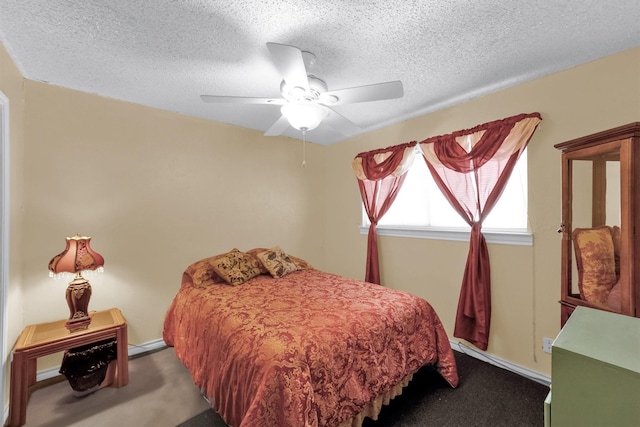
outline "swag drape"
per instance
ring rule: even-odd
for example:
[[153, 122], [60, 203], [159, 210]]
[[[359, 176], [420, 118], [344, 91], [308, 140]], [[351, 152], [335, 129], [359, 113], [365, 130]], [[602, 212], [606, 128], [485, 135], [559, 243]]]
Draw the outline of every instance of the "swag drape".
[[528, 143], [541, 119], [538, 113], [518, 115], [447, 135], [430, 138], [419, 143], [423, 156], [437, 185], [453, 207], [471, 227], [469, 250], [461, 288], [454, 331], [454, 336], [468, 341], [483, 350], [487, 350], [491, 312], [490, 289], [491, 285], [489, 255], [485, 239], [482, 233], [482, 223], [499, 198], [520, 155]]
[[380, 285], [379, 261], [376, 228], [379, 220], [389, 209], [396, 197], [405, 179], [407, 170], [411, 165], [415, 156], [415, 149], [416, 143], [412, 142], [388, 148], [358, 154], [353, 161], [352, 166], [358, 182], [361, 195], [370, 224], [368, 235], [365, 281]]

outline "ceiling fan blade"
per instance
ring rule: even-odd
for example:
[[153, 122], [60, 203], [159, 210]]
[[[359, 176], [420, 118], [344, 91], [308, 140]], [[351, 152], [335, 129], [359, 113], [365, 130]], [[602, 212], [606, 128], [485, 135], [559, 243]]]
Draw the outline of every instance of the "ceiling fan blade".
[[225, 96], [201, 95], [200, 97], [204, 102], [211, 103], [225, 103], [248, 104], [260, 104], [279, 105], [283, 105], [286, 101], [282, 98], [271, 98], [249, 97]]
[[290, 125], [287, 119], [284, 115], [281, 116], [264, 134], [266, 136], [277, 136], [282, 134]]
[[403, 96], [403, 85], [401, 81], [393, 81], [388, 82], [330, 91], [323, 93], [320, 98], [320, 102], [326, 105], [332, 106], [366, 102], [389, 99], [400, 98]]
[[323, 121], [322, 123], [327, 125], [339, 132], [345, 136], [351, 136], [361, 132], [361, 128], [350, 120], [343, 116], [338, 113], [332, 109], [327, 107], [328, 113], [327, 117]]
[[309, 91], [309, 84], [306, 69], [302, 52], [299, 48], [292, 46], [269, 42], [267, 46], [273, 58], [273, 62], [288, 86], [292, 87], [300, 87]]

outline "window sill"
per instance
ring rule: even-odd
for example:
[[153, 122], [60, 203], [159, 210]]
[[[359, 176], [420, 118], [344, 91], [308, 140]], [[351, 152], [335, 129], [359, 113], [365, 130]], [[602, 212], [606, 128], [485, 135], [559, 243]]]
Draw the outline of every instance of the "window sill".
[[[469, 242], [470, 237], [470, 230], [441, 228], [423, 227], [377, 226], [377, 235], [382, 236], [405, 237], [440, 240], [459, 241]], [[533, 246], [533, 237], [530, 232], [526, 232], [510, 230], [482, 230], [487, 243], [526, 246]], [[368, 234], [369, 226], [359, 226], [360, 234]]]

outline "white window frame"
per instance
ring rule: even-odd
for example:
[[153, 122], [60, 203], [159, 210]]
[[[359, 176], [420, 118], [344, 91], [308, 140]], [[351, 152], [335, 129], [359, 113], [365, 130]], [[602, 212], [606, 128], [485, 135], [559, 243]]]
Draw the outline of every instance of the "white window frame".
[[[401, 237], [418, 238], [438, 240], [459, 241], [469, 242], [470, 238], [470, 231], [458, 229], [439, 227], [411, 227], [389, 226], [379, 226], [376, 228], [378, 236], [386, 236]], [[533, 236], [531, 232], [509, 231], [492, 231], [483, 229], [482, 233], [485, 237], [487, 243], [523, 246], [533, 246]], [[369, 230], [369, 225], [361, 225], [359, 228], [361, 234], [367, 235]]]

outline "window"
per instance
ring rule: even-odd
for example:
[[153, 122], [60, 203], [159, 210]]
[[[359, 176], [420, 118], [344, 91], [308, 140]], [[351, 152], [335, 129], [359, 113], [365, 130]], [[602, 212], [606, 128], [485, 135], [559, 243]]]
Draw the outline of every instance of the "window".
[[[434, 181], [424, 160], [418, 154], [409, 170], [403, 185], [394, 203], [378, 224], [378, 234], [414, 237], [436, 238], [454, 240], [468, 240], [470, 227], [450, 205]], [[515, 167], [509, 181], [496, 205], [483, 224], [483, 233], [489, 242], [500, 243], [531, 245], [531, 237], [527, 230], [527, 158], [525, 149]], [[362, 212], [362, 231], [368, 231], [369, 222], [363, 207]]]

